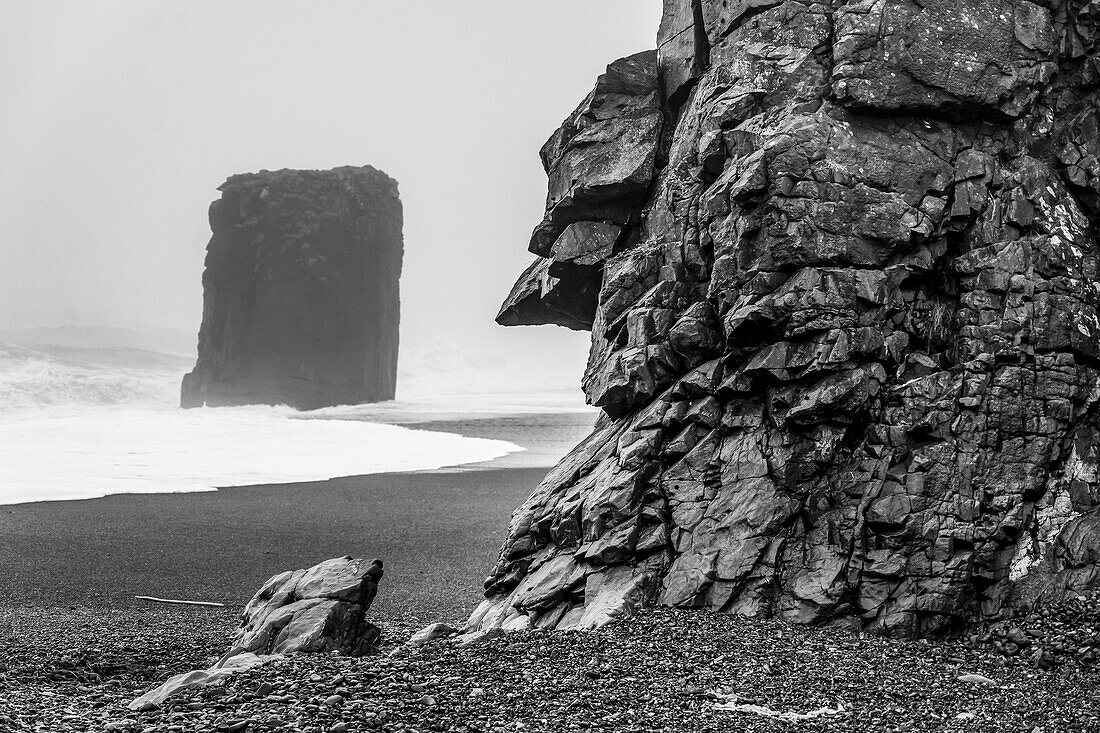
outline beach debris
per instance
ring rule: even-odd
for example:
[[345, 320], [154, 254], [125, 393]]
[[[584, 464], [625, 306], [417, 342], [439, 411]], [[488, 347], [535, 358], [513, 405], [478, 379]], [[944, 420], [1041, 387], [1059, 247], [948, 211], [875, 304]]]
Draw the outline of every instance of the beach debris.
[[192, 600], [166, 599], [148, 596], [136, 595], [135, 599], [156, 603], [174, 605], [181, 605], [207, 607], [224, 608], [225, 604], [216, 602], [196, 601]]
[[964, 674], [957, 677], [958, 681], [970, 684], [974, 684], [995, 686], [997, 682], [991, 678], [978, 674]]
[[715, 705], [715, 709], [755, 715], [787, 722], [796, 722], [832, 716], [843, 715], [847, 713], [843, 705], [838, 703], [836, 708], [824, 707], [805, 712], [779, 711], [762, 705], [751, 703], [738, 703], [738, 695], [724, 695], [715, 693], [714, 697], [725, 698], [726, 701]]
[[304, 652], [334, 652], [354, 656], [377, 652], [380, 636], [380, 630], [364, 618], [377, 592], [377, 585], [383, 574], [382, 560], [362, 560], [348, 556], [328, 560], [307, 569], [284, 572], [269, 579], [244, 609], [243, 620], [233, 642], [233, 652], [246, 651], [261, 654]]

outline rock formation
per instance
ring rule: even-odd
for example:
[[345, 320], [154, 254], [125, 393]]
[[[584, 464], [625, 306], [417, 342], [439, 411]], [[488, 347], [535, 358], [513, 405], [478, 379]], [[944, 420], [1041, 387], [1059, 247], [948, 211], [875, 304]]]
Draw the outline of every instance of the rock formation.
[[232, 176], [219, 188], [223, 195], [210, 206], [209, 218], [213, 235], [208, 246], [204, 276], [204, 308], [195, 369], [184, 377], [181, 394], [182, 407], [252, 404], [287, 404], [301, 409], [393, 399], [395, 393], [399, 313], [398, 284], [402, 260], [402, 211], [395, 180], [367, 165], [323, 171], [282, 171]]
[[365, 619], [383, 574], [383, 562], [377, 559], [369, 561], [348, 557], [330, 559], [309, 568], [285, 572], [271, 577], [255, 595], [245, 608], [241, 625], [234, 636], [232, 646], [220, 660], [209, 668], [178, 673], [130, 702], [127, 707], [132, 710], [148, 710], [164, 704], [168, 699], [196, 689], [224, 683], [228, 677], [259, 666], [290, 653], [313, 653], [334, 652], [350, 656], [359, 656], [378, 652], [381, 631]]
[[244, 609], [242, 624], [234, 639], [232, 653], [281, 654], [296, 652], [335, 652], [357, 656], [377, 651], [380, 635], [379, 629], [364, 618], [377, 592], [377, 585], [384, 573], [381, 560], [364, 560], [345, 557], [330, 559], [310, 568], [284, 572], [269, 579]]
[[517, 512], [471, 628], [591, 627], [638, 604], [657, 603], [917, 635], [931, 634], [1100, 583], [1100, 418], [1100, 279], [1097, 238], [1100, 215], [1100, 4], [1075, 0], [844, 1], [666, 0], [656, 51], [616, 61], [541, 151], [550, 183], [546, 215], [530, 242], [536, 259], [507, 299], [497, 320], [505, 324], [553, 323], [592, 330], [592, 347], [583, 383], [589, 402], [604, 409], [594, 433], [556, 466]]

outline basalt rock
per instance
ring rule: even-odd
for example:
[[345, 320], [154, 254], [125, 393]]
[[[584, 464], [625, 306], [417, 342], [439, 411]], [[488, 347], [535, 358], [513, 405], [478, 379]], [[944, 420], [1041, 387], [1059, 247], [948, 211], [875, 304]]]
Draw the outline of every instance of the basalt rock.
[[383, 563], [379, 560], [364, 560], [344, 557], [330, 559], [310, 568], [284, 572], [269, 579], [244, 609], [242, 623], [233, 640], [233, 653], [269, 654], [335, 652], [357, 656], [377, 651], [380, 635], [379, 629], [365, 619], [383, 574]]
[[1100, 585], [1100, 274], [1097, 224], [1100, 220], [1100, 5], [1080, 0], [844, 1], [666, 0], [657, 51], [616, 61], [542, 151], [551, 184], [546, 216], [530, 247], [539, 258], [505, 304], [500, 322], [581, 324], [593, 332], [584, 390], [604, 412], [593, 434], [557, 465], [516, 513], [471, 628], [590, 628], [637, 605], [659, 603], [914, 635], [931, 634]]
[[234, 635], [231, 647], [220, 660], [208, 668], [188, 671], [174, 675], [129, 703], [130, 710], [148, 710], [159, 706], [172, 698], [197, 689], [225, 683], [227, 678], [292, 653], [336, 653], [351, 656], [360, 656], [377, 652], [381, 634], [378, 628], [366, 620], [366, 614], [377, 592], [377, 586], [383, 575], [383, 561], [355, 559], [349, 556], [330, 559], [309, 568], [285, 572], [270, 578], [245, 607], [241, 625]]
[[657, 167], [660, 138], [664, 116], [657, 87], [656, 53], [647, 52], [616, 61], [598, 80], [595, 88], [545, 144], [539, 153], [549, 180], [545, 219], [533, 232], [529, 250], [538, 257], [516, 283], [496, 319], [503, 325], [527, 325], [553, 323], [580, 330], [590, 329], [597, 308], [602, 264], [613, 253], [628, 227], [636, 225]]
[[399, 313], [399, 281], [402, 259], [402, 212], [395, 180], [368, 166], [319, 171], [282, 171], [232, 176], [220, 188], [222, 196], [210, 206], [211, 236], [203, 278], [204, 305], [196, 368], [184, 378], [181, 393], [182, 407], [252, 404], [287, 404], [301, 409], [393, 399], [395, 395]]

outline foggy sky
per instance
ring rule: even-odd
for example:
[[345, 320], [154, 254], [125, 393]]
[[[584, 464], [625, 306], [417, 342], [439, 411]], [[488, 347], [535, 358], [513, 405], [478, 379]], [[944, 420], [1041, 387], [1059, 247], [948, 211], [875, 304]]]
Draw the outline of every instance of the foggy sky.
[[596, 77], [613, 59], [654, 47], [661, 0], [360, 0], [356, 2], [146, 2], [7, 2], [0, 34], [0, 329], [71, 323], [165, 325], [197, 332], [201, 313], [201, 271], [209, 230], [205, 211], [227, 175], [264, 169], [373, 164], [398, 180], [405, 213], [405, 257], [402, 281], [402, 349], [423, 348], [437, 342], [455, 342], [488, 352], [519, 347], [552, 362], [578, 361], [588, 337], [554, 327], [502, 329], [491, 321], [501, 301], [529, 259], [526, 241], [542, 214], [546, 181], [536, 151], [590, 89]]

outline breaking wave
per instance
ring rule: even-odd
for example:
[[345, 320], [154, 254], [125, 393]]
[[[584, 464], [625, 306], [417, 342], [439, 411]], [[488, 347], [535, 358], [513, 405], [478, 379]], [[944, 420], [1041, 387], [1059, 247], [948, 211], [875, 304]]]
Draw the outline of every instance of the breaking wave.
[[468, 438], [455, 434], [413, 430], [398, 426], [346, 420], [302, 420], [291, 408], [250, 406], [186, 410], [127, 407], [71, 408], [10, 412], [0, 420], [0, 462], [4, 475], [0, 485], [0, 505], [32, 501], [88, 498], [118, 493], [151, 493], [212, 490], [217, 487], [325, 480], [332, 477], [431, 469], [490, 460], [521, 449], [505, 441]]
[[371, 417], [326, 419], [324, 411], [303, 414], [287, 407], [250, 406], [178, 410], [178, 385], [187, 365], [183, 358], [131, 349], [37, 349], [0, 343], [0, 504], [95, 497], [118, 493], [152, 493], [212, 490], [217, 487], [324, 480], [339, 476], [431, 469], [490, 460], [522, 449], [509, 442], [410, 429], [371, 421]]
[[137, 404], [170, 405], [177, 402], [180, 380], [187, 367], [183, 358], [132, 349], [54, 349], [55, 353], [8, 344], [0, 343], [0, 412], [42, 407]]

